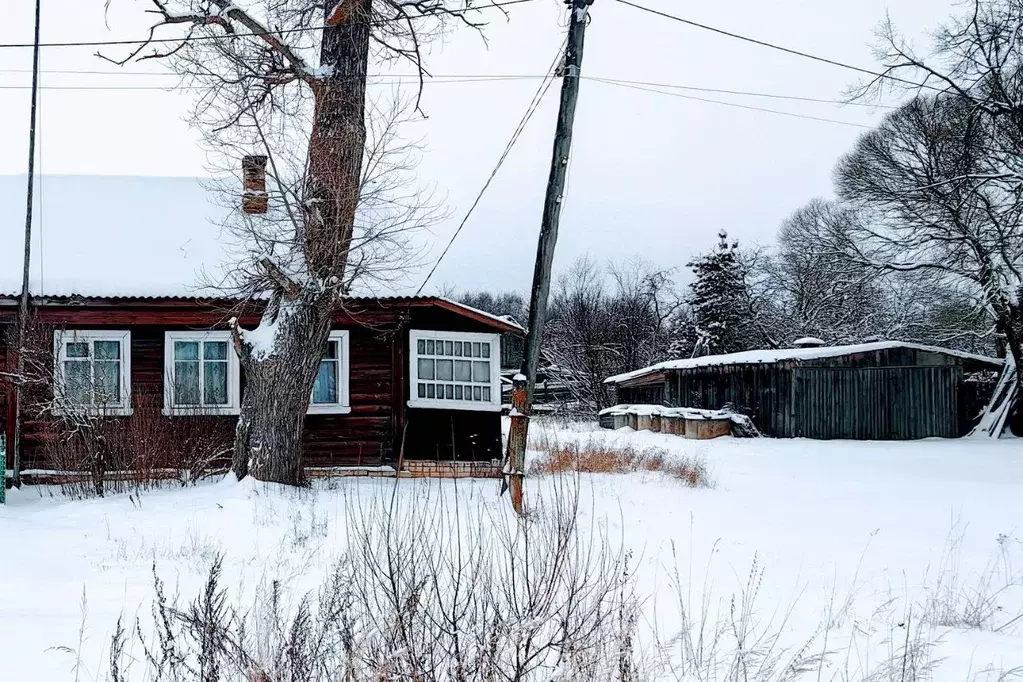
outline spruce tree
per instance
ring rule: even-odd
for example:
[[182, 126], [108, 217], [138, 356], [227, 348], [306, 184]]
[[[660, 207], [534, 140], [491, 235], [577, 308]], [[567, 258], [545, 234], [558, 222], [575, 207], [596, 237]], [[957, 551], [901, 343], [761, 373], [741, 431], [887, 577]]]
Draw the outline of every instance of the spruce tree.
[[742, 351], [755, 347], [750, 319], [749, 293], [737, 241], [728, 242], [727, 233], [723, 229], [719, 234], [719, 241], [713, 251], [695, 259], [687, 265], [693, 269], [695, 278], [691, 286], [690, 304], [692, 311], [692, 321], [695, 340], [691, 356], [697, 356]]

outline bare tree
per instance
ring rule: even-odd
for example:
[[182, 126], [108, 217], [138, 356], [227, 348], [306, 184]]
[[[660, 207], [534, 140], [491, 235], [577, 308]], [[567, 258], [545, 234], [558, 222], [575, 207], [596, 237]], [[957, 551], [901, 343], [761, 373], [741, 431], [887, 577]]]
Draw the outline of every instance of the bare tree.
[[[250, 473], [259, 479], [294, 484], [301, 481], [301, 437], [303, 420], [331, 322], [357, 278], [393, 276], [405, 237], [430, 214], [417, 193], [396, 192], [397, 186], [373, 182], [407, 161], [400, 151], [395, 157], [394, 134], [373, 135], [374, 115], [367, 116], [366, 86], [369, 61], [406, 60], [423, 76], [422, 46], [452, 21], [480, 29], [473, 11], [493, 4], [466, 0], [270, 0], [240, 3], [229, 0], [150, 0], [155, 20], [148, 40], [116, 63], [155, 58], [171, 64], [198, 92], [194, 117], [214, 156], [214, 162], [237, 168], [239, 155], [257, 153], [268, 157], [272, 210], [264, 216], [248, 218], [234, 232], [238, 263], [219, 284], [267, 301], [260, 326], [248, 331], [234, 323], [235, 347], [247, 377], [236, 434], [233, 469], [240, 478]], [[167, 28], [186, 29], [168, 44], [152, 42]]]
[[843, 158], [835, 171], [839, 194], [859, 212], [846, 233], [833, 233], [835, 243], [854, 260], [888, 272], [929, 272], [978, 295], [994, 321], [1017, 365], [1023, 357], [1023, 333], [1019, 305], [1023, 252], [1023, 231], [1020, 227], [1022, 205], [1005, 185], [989, 179], [998, 162], [994, 156], [997, 134], [969, 100], [956, 96], [918, 97], [886, 117], [878, 129], [863, 136], [852, 153]]

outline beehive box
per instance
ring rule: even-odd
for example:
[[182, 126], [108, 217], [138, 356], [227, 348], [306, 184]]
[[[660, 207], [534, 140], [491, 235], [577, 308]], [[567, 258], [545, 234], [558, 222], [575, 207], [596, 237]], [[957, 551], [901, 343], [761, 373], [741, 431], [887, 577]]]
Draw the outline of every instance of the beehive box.
[[730, 434], [731, 426], [731, 421], [727, 419], [699, 419], [687, 418], [685, 421], [685, 437], [688, 439], [711, 439]]

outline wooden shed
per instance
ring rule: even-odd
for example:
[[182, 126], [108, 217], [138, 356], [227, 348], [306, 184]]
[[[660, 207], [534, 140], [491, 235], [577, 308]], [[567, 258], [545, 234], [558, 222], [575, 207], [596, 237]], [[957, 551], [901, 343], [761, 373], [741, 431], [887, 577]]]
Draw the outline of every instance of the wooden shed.
[[1003, 362], [998, 359], [905, 342], [885, 341], [858, 345], [754, 351], [671, 361], [607, 379], [617, 390], [619, 403], [651, 403], [674, 407], [720, 409], [728, 405], [749, 416], [765, 436], [834, 439], [900, 440], [930, 437], [957, 437], [967, 434], [986, 400]]

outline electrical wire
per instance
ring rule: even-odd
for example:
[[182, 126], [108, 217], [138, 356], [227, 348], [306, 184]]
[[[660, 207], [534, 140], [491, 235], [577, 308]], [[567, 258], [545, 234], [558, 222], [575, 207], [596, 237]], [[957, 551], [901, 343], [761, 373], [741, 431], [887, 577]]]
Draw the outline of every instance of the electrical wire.
[[[800, 102], [862, 107], [874, 109], [897, 109], [895, 106], [843, 100], [765, 92], [705, 87], [688, 85], [601, 77], [584, 75], [579, 78], [614, 84], [641, 86], [698, 92], [796, 101]], [[547, 75], [538, 75], [434, 74], [427, 79], [427, 83], [466, 83], [544, 79]], [[160, 90], [201, 89], [205, 86], [142, 85], [120, 86], [108, 86], [104, 85], [88, 86], [46, 86], [42, 89], [78, 91], [99, 90]], [[369, 74], [369, 78], [380, 84], [401, 83], [407, 81], [419, 82], [418, 76], [393, 74]], [[114, 71], [99, 72], [79, 71], [49, 71], [45, 73], [74, 74], [114, 75], [132, 76], [137, 74]], [[0, 89], [31, 89], [26, 85], [0, 85]], [[150, 73], [145, 75], [173, 76], [178, 77], [177, 73]], [[0, 73], [23, 71], [0, 69]]]
[[817, 55], [786, 47], [763, 40], [753, 38], [698, 22], [638, 4], [629, 0], [616, 0], [620, 3], [638, 10], [704, 30], [735, 39], [807, 59], [847, 69], [878, 78], [890, 80], [918, 88], [923, 88], [941, 92], [941, 88], [901, 78], [887, 73], [875, 71]]
[[[322, 31], [328, 29], [326, 25], [315, 26], [276, 30], [271, 30], [264, 32], [241, 32], [219, 35], [193, 36], [182, 38], [175, 38], [120, 40], [66, 42], [40, 43], [39, 48], [96, 47], [147, 44], [183, 43], [243, 37], [258, 37], [266, 35], [279, 36], [289, 34]], [[466, 12], [475, 12], [531, 2], [536, 0], [505, 0], [501, 2], [497, 2], [464, 10]], [[375, 22], [374, 25], [383, 25], [388, 23], [403, 22], [413, 19], [436, 18], [444, 15], [425, 14], [412, 17], [396, 17]], [[33, 44], [18, 43], [0, 44], [0, 49], [32, 48]]]
[[[195, 85], [140, 85], [50, 86], [41, 89], [71, 91], [163, 91], [167, 92], [179, 90], [204, 90], [207, 86]], [[541, 76], [474, 76], [470, 77], [458, 78], [431, 77], [426, 80], [427, 83], [467, 83], [522, 80], [529, 80], [545, 77]], [[418, 82], [418, 76], [409, 76], [369, 75], [370, 83], [383, 85], [400, 83], [408, 81]], [[0, 90], [30, 90], [32, 86], [14, 85], [0, 85]]]
[[666, 92], [662, 90], [601, 79], [593, 79], [599, 82], [609, 85], [643, 91], [695, 101], [710, 103], [737, 108], [821, 122], [825, 122], [864, 129], [872, 129], [872, 126], [827, 118], [753, 106], [701, 97], [674, 92]]
[[415, 295], [419, 296], [434, 274], [479, 203], [505, 161], [552, 84], [556, 80], [555, 73], [564, 58], [567, 41], [567, 36], [558, 51], [554, 61], [549, 69], [546, 77], [534, 95], [524, 114], [510, 138], [496, 164], [473, 202], [443, 250], [417, 290]]
[[762, 92], [702, 87], [621, 79], [617, 79], [589, 76], [580, 76], [584, 79], [600, 81], [607, 83], [666, 88], [689, 91], [742, 96], [747, 96], [812, 103], [831, 104], [843, 106], [854, 106], [875, 109], [898, 109], [894, 106], [834, 99], [830, 99]]

